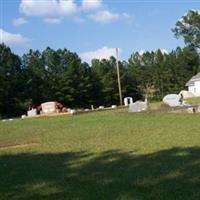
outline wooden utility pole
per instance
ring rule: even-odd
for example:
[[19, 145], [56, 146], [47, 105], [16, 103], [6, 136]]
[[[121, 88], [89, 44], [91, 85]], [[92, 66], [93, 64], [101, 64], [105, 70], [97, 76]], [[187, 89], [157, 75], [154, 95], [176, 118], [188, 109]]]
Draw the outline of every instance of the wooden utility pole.
[[119, 66], [119, 61], [118, 48], [116, 48], [116, 58], [117, 72], [118, 83], [119, 95], [120, 101], [120, 105], [122, 105], [122, 98], [121, 83], [120, 79]]

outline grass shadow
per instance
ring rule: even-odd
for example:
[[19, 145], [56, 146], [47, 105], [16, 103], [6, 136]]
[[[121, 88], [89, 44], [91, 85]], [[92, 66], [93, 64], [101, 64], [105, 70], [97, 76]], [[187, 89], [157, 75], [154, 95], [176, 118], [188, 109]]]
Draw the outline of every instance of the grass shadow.
[[123, 152], [119, 150], [113, 150], [104, 152], [98, 155], [93, 155], [86, 152], [71, 152], [52, 154], [30, 154], [4, 155], [0, 157], [0, 199], [19, 200], [23, 200], [27, 199], [34, 200], [46, 199], [51, 200], [55, 199], [92, 200], [96, 199], [101, 200], [129, 200], [200, 200], [200, 148], [195, 147], [189, 148], [177, 148], [161, 151], [146, 155], [138, 155], [133, 152]]

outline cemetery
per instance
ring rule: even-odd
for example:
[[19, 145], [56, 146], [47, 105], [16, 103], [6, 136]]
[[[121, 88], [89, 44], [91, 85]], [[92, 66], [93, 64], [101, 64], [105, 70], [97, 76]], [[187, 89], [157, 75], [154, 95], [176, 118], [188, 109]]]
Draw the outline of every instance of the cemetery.
[[[200, 195], [199, 190], [200, 185], [199, 174], [200, 136], [199, 132], [200, 126], [200, 114], [199, 97], [194, 97], [191, 92], [184, 90], [177, 94], [167, 94], [161, 102], [149, 102], [148, 99], [135, 101], [130, 96], [124, 98], [124, 106], [113, 105], [109, 107], [101, 106], [96, 108], [92, 105], [87, 109], [72, 109], [66, 108], [60, 103], [56, 101], [42, 103], [29, 109], [26, 116], [27, 120], [6, 120], [0, 124], [0, 171], [1, 175], [0, 188], [0, 198], [13, 200], [20, 199], [68, 199], [93, 200], [97, 196], [112, 200], [119, 199], [130, 199], [137, 194], [143, 200], [149, 199], [162, 200], [174, 199], [183, 200], [198, 200]], [[13, 171], [12, 176], [7, 175]]]
[[[200, 136], [199, 132], [200, 126], [200, 98], [195, 96], [191, 91], [183, 90], [178, 94], [168, 94], [159, 102], [149, 102], [148, 99], [134, 101], [132, 97], [125, 97], [123, 106], [113, 105], [109, 107], [101, 106], [95, 108], [92, 104], [89, 109], [70, 109], [65, 107], [60, 103], [56, 101], [45, 102], [37, 106], [31, 106], [22, 119], [2, 121], [0, 127], [0, 171], [1, 175], [0, 188], [0, 198], [13, 200], [20, 199], [68, 199], [93, 200], [97, 196], [112, 200], [119, 199], [131, 199], [135, 194], [142, 196], [142, 200], [150, 199], [161, 200], [175, 199], [182, 200], [198, 200], [200, 195], [199, 190], [200, 185], [199, 174]], [[15, 169], [11, 176], [6, 175], [12, 171], [14, 166]]]
[[198, 0], [181, 2], [177, 1], [145, 1], [65, 0], [5, 0], [0, 2], [2, 13], [0, 23], [0, 200], [200, 200], [200, 13]]
[[[162, 103], [167, 106], [165, 106], [164, 112], [178, 112], [195, 113], [200, 112], [200, 103], [195, 105], [187, 103], [187, 99], [189, 99], [200, 96], [199, 95], [200, 88], [200, 73], [198, 73], [198, 74], [194, 76], [187, 82], [185, 86], [188, 87], [188, 90], [183, 90], [178, 94], [169, 94], [164, 97]], [[62, 104], [56, 101], [51, 101], [53, 102], [46, 102], [34, 108], [32, 108], [27, 111], [27, 115], [22, 115], [21, 118], [23, 119], [27, 117], [34, 117], [49, 116], [70, 115], [86, 113], [88, 112], [103, 111], [115, 109], [118, 107], [115, 104], [110, 107], [99, 106], [98, 108], [94, 109], [94, 105], [90, 105], [91, 109], [77, 109], [77, 110], [64, 107]], [[126, 97], [123, 99], [124, 105], [119, 107], [120, 109], [128, 107], [128, 112], [133, 113], [143, 112], [148, 111], [153, 112], [150, 108], [150, 104], [148, 100], [146, 95], [145, 101], [141, 101], [141, 100], [134, 102], [132, 97]], [[159, 112], [163, 110], [158, 108]]]
[[155, 109], [151, 109], [152, 105], [156, 103], [152, 103], [148, 102], [147, 98], [143, 101], [139, 100], [135, 102], [134, 103], [132, 97], [125, 97], [124, 100], [124, 104], [123, 106], [119, 106], [113, 105], [109, 107], [100, 106], [96, 108], [95, 109], [93, 105], [92, 104], [90, 109], [72, 109], [63, 107], [61, 103], [55, 102], [48, 102], [42, 103], [39, 107], [35, 108], [33, 108], [27, 111], [27, 115], [22, 115], [21, 117], [22, 119], [36, 117], [47, 117], [69, 115], [67, 116], [74, 115], [82, 114], [86, 113], [95, 112], [107, 111], [116, 109], [119, 110], [126, 110], [127, 107], [129, 113], [150, 112], [169, 112], [184, 113], [182, 112], [189, 113], [196, 113], [200, 112], [200, 100], [197, 100], [195, 104], [193, 103], [194, 104], [187, 103], [187, 99], [189, 103], [191, 99], [193, 99], [195, 102], [195, 98], [184, 98], [183, 97], [182, 93], [184, 92], [185, 96], [187, 91], [185, 91], [181, 91], [180, 95], [174, 94], [169, 94], [164, 97], [162, 102], [158, 103], [161, 104]]
[[124, 107], [123, 106], [119, 106], [113, 105], [109, 107], [100, 106], [96, 108], [95, 109], [93, 105], [91, 105], [91, 109], [72, 109], [64, 107], [63, 106], [61, 103], [54, 101], [50, 102], [46, 102], [34, 108], [32, 108], [27, 111], [27, 115], [25, 115], [25, 114], [21, 116], [21, 119], [36, 117], [47, 117], [67, 115], [81, 114], [90, 112], [94, 112], [111, 110], [119, 108], [119, 109]]
[[188, 90], [183, 90], [178, 94], [168, 94], [159, 102], [152, 102], [147, 99], [134, 101], [132, 97], [124, 97], [124, 106], [113, 105], [108, 107], [103, 105], [98, 107], [90, 105], [88, 109], [69, 109], [56, 101], [44, 102], [36, 106], [31, 106], [24, 118], [20, 119], [2, 121], [0, 125], [0, 172], [1, 176], [0, 185], [0, 199], [16, 200], [21, 199], [49, 199], [65, 199], [94, 200], [97, 196], [101, 199], [126, 199], [131, 200], [136, 195], [140, 196], [142, 200], [150, 199], [161, 200], [175, 199], [180, 200], [198, 200], [200, 196], [199, 190], [200, 186], [199, 178], [200, 170], [199, 166], [200, 144], [200, 113], [200, 97], [194, 97]]

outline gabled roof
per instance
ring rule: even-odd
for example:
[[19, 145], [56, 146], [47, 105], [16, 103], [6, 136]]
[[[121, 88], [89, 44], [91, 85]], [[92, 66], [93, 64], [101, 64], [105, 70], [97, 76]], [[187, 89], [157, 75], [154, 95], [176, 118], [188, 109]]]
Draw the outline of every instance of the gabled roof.
[[200, 81], [200, 72], [198, 73], [189, 80], [186, 84], [186, 86], [189, 86], [194, 85], [195, 80], [196, 81]]

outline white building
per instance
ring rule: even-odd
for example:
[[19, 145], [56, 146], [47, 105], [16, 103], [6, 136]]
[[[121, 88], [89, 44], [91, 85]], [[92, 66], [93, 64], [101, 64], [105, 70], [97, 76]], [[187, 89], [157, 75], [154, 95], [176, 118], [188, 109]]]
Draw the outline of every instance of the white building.
[[193, 94], [195, 95], [193, 96], [200, 96], [200, 71], [199, 73], [192, 77], [186, 84], [187, 88], [188, 86], [188, 91], [192, 93]]

